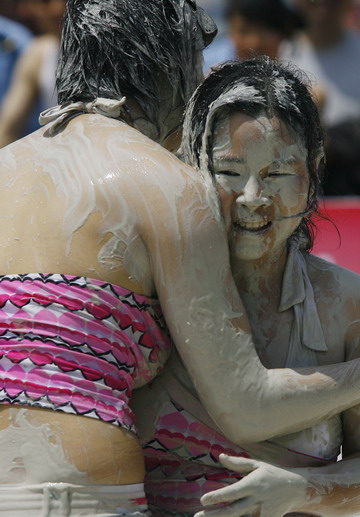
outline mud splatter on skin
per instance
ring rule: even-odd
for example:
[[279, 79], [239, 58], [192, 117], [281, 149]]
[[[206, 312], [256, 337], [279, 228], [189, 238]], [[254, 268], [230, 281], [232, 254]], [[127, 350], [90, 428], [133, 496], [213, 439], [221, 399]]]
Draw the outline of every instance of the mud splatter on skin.
[[31, 484], [46, 482], [59, 482], [65, 479], [72, 483], [87, 483], [87, 475], [79, 470], [70, 462], [65, 453], [60, 435], [54, 432], [50, 425], [46, 424], [34, 425], [27, 416], [27, 408], [14, 411], [14, 422], [0, 432], [0, 459], [1, 463], [0, 484], [14, 483]]

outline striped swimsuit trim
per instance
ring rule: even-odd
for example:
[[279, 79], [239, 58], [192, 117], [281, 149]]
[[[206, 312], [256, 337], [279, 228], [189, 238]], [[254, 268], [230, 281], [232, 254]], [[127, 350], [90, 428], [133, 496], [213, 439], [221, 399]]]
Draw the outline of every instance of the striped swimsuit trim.
[[164, 364], [170, 351], [170, 339], [165, 326], [158, 301], [135, 293], [115, 285], [95, 279], [56, 274], [18, 274], [0, 276], [0, 402], [4, 404], [24, 405], [51, 409], [95, 418], [118, 425], [136, 433], [134, 415], [128, 404], [133, 388], [145, 384], [155, 377]]

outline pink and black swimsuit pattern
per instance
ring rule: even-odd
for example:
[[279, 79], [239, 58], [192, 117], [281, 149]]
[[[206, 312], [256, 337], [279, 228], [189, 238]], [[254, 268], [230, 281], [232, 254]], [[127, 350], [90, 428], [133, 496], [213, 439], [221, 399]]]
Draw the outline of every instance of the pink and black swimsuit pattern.
[[56, 274], [14, 274], [0, 277], [0, 403], [46, 408], [95, 418], [118, 425], [136, 433], [134, 415], [128, 404], [133, 388], [142, 386], [155, 377], [163, 366], [170, 352], [171, 344], [157, 300], [138, 295], [121, 287], [95, 279]]

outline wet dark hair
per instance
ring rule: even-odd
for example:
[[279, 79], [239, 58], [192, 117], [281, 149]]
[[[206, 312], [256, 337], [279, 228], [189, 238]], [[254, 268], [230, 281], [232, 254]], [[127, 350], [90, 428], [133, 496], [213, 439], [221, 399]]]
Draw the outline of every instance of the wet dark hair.
[[226, 16], [229, 18], [235, 15], [240, 15], [250, 22], [257, 25], [268, 28], [280, 34], [285, 38], [290, 38], [296, 31], [304, 26], [304, 22], [302, 16], [297, 11], [286, 4], [284, 0], [227, 0]]
[[270, 117], [275, 116], [287, 125], [287, 127], [301, 137], [307, 151], [307, 165], [310, 183], [309, 188], [308, 204], [296, 234], [302, 242], [302, 247], [308, 250], [312, 248], [315, 228], [311, 218], [314, 213], [318, 213], [318, 198], [324, 166], [323, 149], [323, 135], [317, 108], [312, 98], [304, 78], [299, 71], [266, 57], [261, 57], [240, 62], [230, 62], [215, 68], [195, 92], [189, 103], [185, 117], [183, 138], [181, 148], [181, 156], [188, 163], [200, 169], [207, 168], [212, 175], [214, 174], [212, 159], [212, 152], [215, 123], [225, 114], [239, 112], [255, 117], [264, 112]]
[[216, 33], [216, 25], [192, 0], [68, 0], [64, 23], [56, 85], [60, 104], [80, 100], [92, 100], [97, 97], [119, 99], [127, 95], [133, 97], [140, 105], [149, 119], [158, 127], [159, 99], [158, 85], [161, 80], [167, 79], [172, 90], [173, 98], [180, 93], [184, 106], [202, 77], [196, 50], [200, 51], [212, 40]]

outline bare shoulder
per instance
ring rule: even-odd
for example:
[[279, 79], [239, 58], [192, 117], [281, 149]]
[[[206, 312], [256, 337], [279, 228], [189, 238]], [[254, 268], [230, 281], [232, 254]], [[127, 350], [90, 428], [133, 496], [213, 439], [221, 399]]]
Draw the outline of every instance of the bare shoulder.
[[163, 148], [161, 145], [147, 137], [142, 133], [123, 122], [98, 115], [86, 115], [77, 119], [73, 122], [84, 125], [84, 132], [91, 140], [95, 144], [94, 151], [99, 152], [116, 162], [120, 171], [127, 170], [129, 166], [137, 174], [143, 173], [144, 179], [166, 178], [185, 178], [189, 181], [195, 182], [201, 184], [201, 178], [193, 169], [182, 162], [172, 153]]
[[171, 213], [187, 197], [205, 202], [206, 196], [206, 185], [200, 174], [182, 162], [171, 153], [130, 126], [118, 120], [94, 114], [79, 116], [70, 121], [64, 129], [53, 137], [48, 136], [47, 127], [41, 129], [2, 150], [2, 170], [7, 169], [13, 173], [34, 175], [34, 171], [42, 171], [46, 174], [50, 174], [56, 185], [66, 180], [67, 184], [73, 180], [83, 188], [87, 185], [112, 201], [115, 205], [126, 198], [130, 204], [147, 207], [155, 202], [158, 209], [165, 208]]
[[152, 210], [153, 216], [166, 217], [170, 226], [172, 214], [179, 213], [178, 209], [190, 202], [203, 208], [208, 205], [208, 193], [212, 185], [210, 178], [206, 179], [199, 173], [179, 160], [176, 156], [166, 150], [160, 145], [125, 123], [98, 115], [84, 115], [71, 122], [71, 126], [62, 138], [70, 140], [75, 153], [81, 148], [89, 152], [88, 165], [90, 171], [97, 164], [96, 170], [92, 170], [106, 185], [112, 185], [114, 190], [120, 196], [124, 196], [142, 212], [148, 209], [157, 208]]

